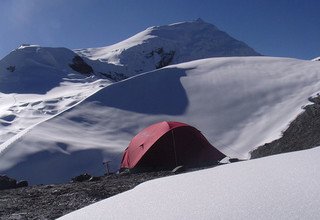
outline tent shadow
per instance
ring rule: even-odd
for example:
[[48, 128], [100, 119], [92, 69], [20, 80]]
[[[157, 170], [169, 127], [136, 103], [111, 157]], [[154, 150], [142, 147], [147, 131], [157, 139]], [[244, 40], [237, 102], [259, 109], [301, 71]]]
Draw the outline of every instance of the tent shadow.
[[175, 68], [167, 68], [160, 70], [151, 72], [134, 77], [112, 85], [107, 87], [101, 92], [98, 93], [89, 99], [96, 101], [99, 105], [111, 107], [127, 111], [146, 114], [154, 114], [181, 115], [186, 111], [189, 101], [185, 90], [181, 82], [181, 77], [186, 76], [186, 70]]

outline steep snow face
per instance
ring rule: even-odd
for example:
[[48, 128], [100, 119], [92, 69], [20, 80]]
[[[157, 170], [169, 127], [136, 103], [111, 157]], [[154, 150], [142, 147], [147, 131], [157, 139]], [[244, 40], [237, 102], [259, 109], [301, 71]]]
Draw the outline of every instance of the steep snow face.
[[320, 219], [319, 207], [320, 203], [320, 187], [319, 182], [320, 176], [318, 159], [320, 155], [320, 147], [314, 149], [286, 154], [221, 166], [205, 170], [158, 179], [143, 183], [131, 190], [83, 208], [60, 218], [61, 220], [76, 219], [106, 219], [131, 219], [239, 219]]
[[264, 143], [278, 138], [291, 121], [302, 111], [301, 107], [308, 103], [308, 97], [319, 92], [320, 84], [320, 63], [293, 59], [262, 57], [234, 58], [213, 58], [195, 61], [172, 66], [130, 78], [124, 81], [110, 85], [91, 96], [78, 105], [47, 121], [36, 126], [18, 139], [14, 137], [2, 144], [0, 148], [5, 149], [0, 156], [0, 172], [6, 173], [11, 176], [26, 179], [32, 183], [48, 183], [69, 181], [71, 177], [84, 172], [88, 172], [96, 175], [103, 174], [104, 168], [102, 164], [103, 160], [111, 160], [111, 169], [115, 171], [119, 166], [123, 150], [127, 147], [132, 137], [144, 128], [152, 124], [163, 120], [185, 122], [199, 129], [213, 145], [230, 157], [236, 157], [245, 158], [249, 157], [248, 152]]
[[151, 27], [128, 39], [114, 45], [100, 48], [79, 49], [75, 51], [81, 55], [92, 59], [114, 64], [118, 66], [125, 66], [125, 71], [123, 74], [130, 76], [160, 68], [171, 64], [175, 64], [198, 59], [213, 57], [248, 56], [256, 56], [261, 55], [244, 43], [237, 40], [231, 37], [226, 33], [217, 29], [214, 25], [203, 22], [200, 18], [197, 21], [176, 23], [170, 25]]
[[108, 84], [108, 81], [100, 80], [92, 74], [81, 74], [71, 68], [69, 64], [74, 64], [74, 59], [77, 55], [71, 50], [64, 48], [54, 48], [42, 47], [35, 45], [22, 45], [0, 61], [0, 144], [12, 137], [17, 135], [21, 135], [25, 132], [32, 126], [57, 114], [74, 105], [94, 92], [101, 88], [102, 84]]

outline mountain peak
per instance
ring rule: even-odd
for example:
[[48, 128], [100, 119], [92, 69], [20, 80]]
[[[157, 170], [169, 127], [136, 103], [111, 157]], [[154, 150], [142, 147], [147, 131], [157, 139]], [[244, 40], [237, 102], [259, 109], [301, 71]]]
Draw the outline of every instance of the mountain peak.
[[195, 22], [202, 23], [206, 23], [203, 19], [199, 18], [195, 20]]
[[126, 72], [121, 74], [130, 76], [160, 68], [168, 65], [186, 62], [193, 60], [215, 57], [246, 56], [257, 56], [261, 55], [244, 43], [233, 38], [213, 25], [204, 21], [200, 18], [193, 21], [181, 22], [166, 25], [150, 27], [126, 40], [110, 46], [99, 48], [94, 48], [75, 50], [79, 54], [93, 60], [99, 60], [105, 62], [114, 64], [125, 68]]
[[182, 29], [186, 30], [191, 29], [195, 30], [196, 29], [200, 29], [205, 27], [210, 28], [217, 29], [214, 25], [206, 22], [200, 18], [198, 18], [198, 19], [190, 21], [187, 21], [177, 22], [167, 25], [156, 26], [148, 28], [147, 30], [157, 30], [161, 29], [166, 30], [182, 30]]

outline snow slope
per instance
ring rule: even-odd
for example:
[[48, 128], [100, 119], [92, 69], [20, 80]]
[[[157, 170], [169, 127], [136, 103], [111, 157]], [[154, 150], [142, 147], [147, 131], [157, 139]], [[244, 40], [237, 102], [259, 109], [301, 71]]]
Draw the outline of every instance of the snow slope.
[[319, 207], [320, 203], [320, 187], [319, 182], [320, 176], [318, 159], [320, 155], [320, 147], [313, 149], [231, 164], [200, 171], [163, 178], [146, 182], [129, 191], [99, 202], [59, 218], [63, 220], [76, 219], [136, 219], [320, 219]]
[[171, 64], [175, 64], [200, 59], [212, 57], [247, 56], [256, 56], [261, 55], [244, 43], [233, 38], [213, 25], [199, 19], [191, 22], [182, 22], [169, 25], [150, 27], [128, 39], [110, 46], [98, 48], [93, 48], [74, 50], [79, 54], [90, 59], [109, 63], [124, 68], [117, 70], [118, 72], [128, 76], [132, 76], [136, 74], [153, 70]]
[[26, 179], [32, 183], [51, 183], [68, 181], [73, 176], [86, 172], [96, 175], [101, 175], [105, 171], [101, 161], [112, 160], [111, 167], [114, 171], [119, 168], [122, 153], [134, 135], [147, 126], [156, 122], [164, 120], [181, 121], [196, 127], [204, 134], [213, 145], [229, 156], [244, 158], [249, 157], [248, 152], [260, 145], [278, 138], [291, 121], [302, 111], [301, 107], [308, 103], [308, 97], [318, 93], [320, 89], [320, 63], [293, 59], [265, 57], [235, 57], [231, 58], [214, 58], [199, 60], [171, 66], [144, 74], [110, 85], [99, 91], [74, 107], [45, 122], [38, 125], [17, 140], [14, 137], [0, 146], [6, 149], [0, 156], [0, 171], [12, 176]]

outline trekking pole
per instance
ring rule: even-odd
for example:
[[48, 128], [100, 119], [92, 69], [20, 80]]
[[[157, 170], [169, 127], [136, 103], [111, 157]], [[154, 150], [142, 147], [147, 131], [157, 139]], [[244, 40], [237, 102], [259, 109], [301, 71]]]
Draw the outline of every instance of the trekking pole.
[[104, 161], [103, 163], [106, 167], [106, 171], [107, 171], [106, 175], [109, 175], [110, 174], [109, 165], [109, 163], [112, 161]]

